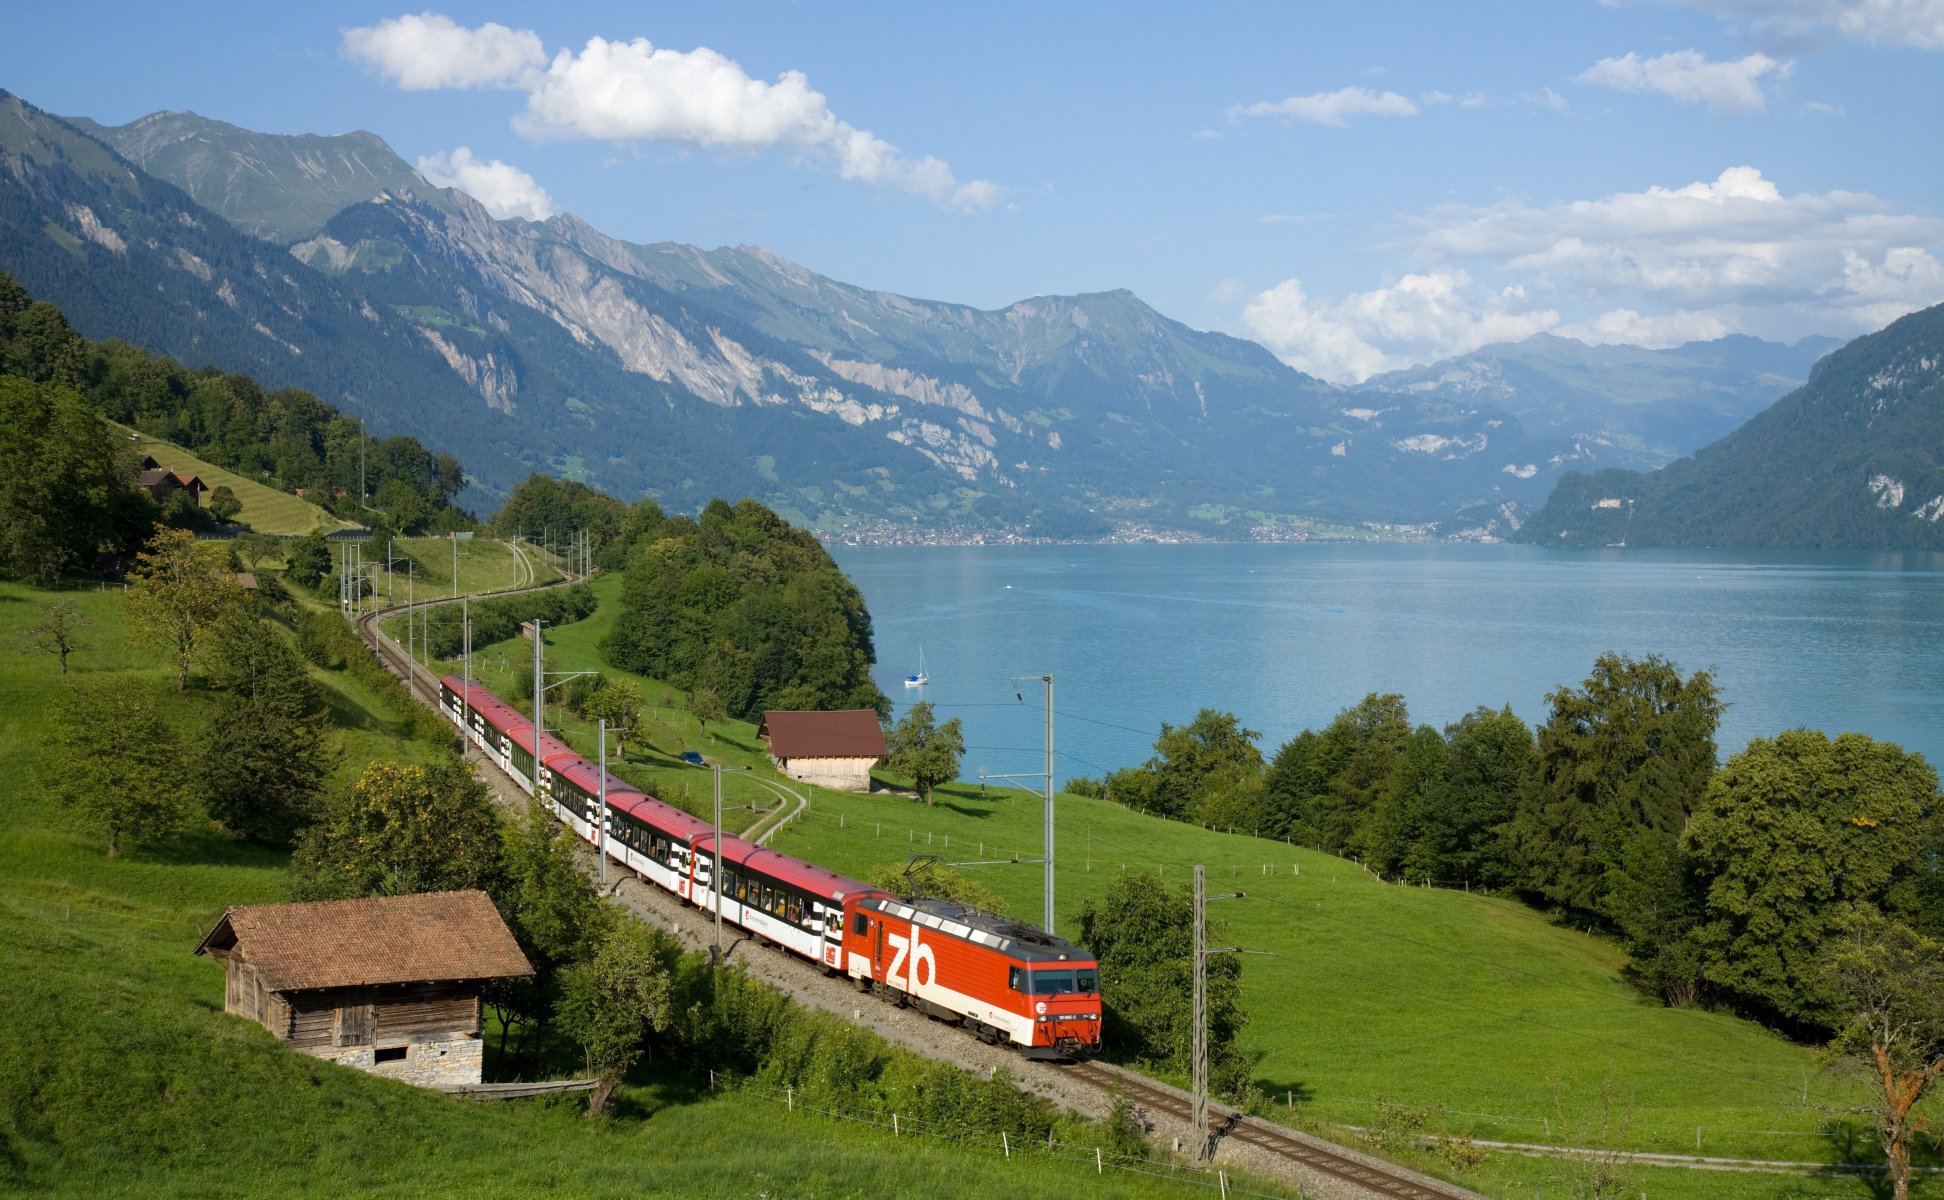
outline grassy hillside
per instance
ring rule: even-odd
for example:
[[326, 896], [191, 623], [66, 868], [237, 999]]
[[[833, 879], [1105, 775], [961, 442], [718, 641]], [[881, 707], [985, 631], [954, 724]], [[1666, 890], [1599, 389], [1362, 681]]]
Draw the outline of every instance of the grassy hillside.
[[318, 529], [326, 532], [354, 527], [352, 522], [341, 520], [303, 498], [270, 487], [215, 465], [170, 442], [145, 435], [135, 435], [124, 426], [108, 421], [112, 426], [139, 439], [139, 451], [153, 457], [162, 467], [178, 473], [198, 475], [210, 488], [225, 484], [231, 487], [243, 507], [237, 519], [259, 532], [281, 535], [299, 535]]
[[[1245, 891], [1248, 898], [1215, 906], [1222, 939], [1268, 955], [1245, 960], [1243, 1046], [1258, 1058], [1254, 1078], [1283, 1114], [1317, 1127], [1374, 1125], [1381, 1100], [1431, 1110], [1429, 1127], [1500, 1141], [1570, 1144], [1597, 1143], [1604, 1094], [1613, 1139], [1630, 1149], [1694, 1154], [1724, 1155], [1817, 1162], [1875, 1160], [1864, 1125], [1832, 1123], [1828, 1111], [1860, 1100], [1861, 1092], [1823, 1069], [1817, 1054], [1746, 1021], [1697, 1009], [1670, 1010], [1641, 996], [1618, 977], [1625, 959], [1610, 943], [1558, 925], [1517, 902], [1487, 896], [1384, 884], [1350, 862], [1273, 842], [1212, 832], [1136, 814], [1102, 801], [1062, 795], [1057, 812], [1058, 910], [1066, 932], [1083, 901], [1101, 896], [1120, 871], [1159, 873], [1167, 883], [1185, 883], [1195, 862], [1208, 864], [1211, 891]], [[1038, 855], [1043, 807], [1037, 795], [961, 784], [941, 789], [936, 808], [891, 792], [856, 796], [813, 789], [810, 811], [777, 836], [778, 848], [856, 875], [918, 852], [949, 861]], [[648, 741], [619, 772], [699, 814], [708, 811], [709, 775], [679, 764], [679, 751], [693, 747], [725, 763], [766, 767], [751, 725], [734, 722], [702, 732], [671, 687], [642, 679], [651, 706]], [[1654, 1195], [1869, 1195], [1865, 1182], [1646, 1169], [1640, 1185]], [[612, 619], [620, 581], [609, 576], [593, 583], [604, 604], [593, 618], [549, 631], [549, 654], [555, 670], [602, 669], [596, 646]], [[1016, 913], [1037, 921], [1043, 900], [1039, 865], [978, 868]], [[1557, 1165], [1499, 1155], [1477, 1175], [1486, 1191], [1516, 1194], [1557, 1174]], [[530, 667], [530, 646], [518, 641], [475, 648], [475, 675], [501, 689]], [[725, 775], [727, 804], [772, 804], [752, 776]], [[591, 756], [595, 741], [583, 723], [550, 704], [549, 719]]]
[[[0, 746], [0, 986], [0, 1169], [0, 1195], [81, 1197], [336, 1196], [885, 1196], [1196, 1195], [1202, 1190], [1131, 1175], [1096, 1176], [1091, 1161], [1046, 1161], [942, 1144], [796, 1111], [760, 1094], [712, 1094], [683, 1073], [641, 1070], [620, 1093], [620, 1120], [586, 1122], [579, 1101], [481, 1104], [418, 1091], [289, 1052], [258, 1026], [222, 1014], [222, 971], [190, 951], [225, 906], [287, 898], [286, 856], [241, 844], [205, 825], [167, 846], [113, 860], [34, 793], [49, 704], [63, 684], [51, 657], [0, 654], [0, 705], [12, 727]], [[128, 670], [146, 681], [186, 730], [198, 722], [212, 698], [193, 689], [177, 696], [161, 656], [126, 639], [119, 591], [65, 591], [95, 622], [72, 666], [81, 674]], [[336, 776], [349, 779], [373, 756], [425, 759], [441, 751], [403, 738], [407, 724], [346, 673], [322, 672], [343, 746]], [[12, 647], [51, 594], [0, 584], [0, 643]]]

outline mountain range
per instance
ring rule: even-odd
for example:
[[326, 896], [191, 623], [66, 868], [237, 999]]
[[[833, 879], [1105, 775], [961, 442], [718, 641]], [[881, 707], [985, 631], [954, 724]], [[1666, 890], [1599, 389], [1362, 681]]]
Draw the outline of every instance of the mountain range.
[[1518, 531], [1519, 540], [1566, 545], [1704, 545], [1758, 547], [1944, 550], [1944, 304], [1903, 317], [1881, 331], [1853, 341], [1815, 364], [1808, 382], [1720, 440], [1651, 474], [1616, 469], [1565, 475], [1543, 508]]
[[373, 134], [270, 136], [187, 113], [159, 113], [116, 127], [59, 118], [0, 92], [0, 263], [92, 337], [122, 337], [194, 365], [207, 362], [316, 392], [364, 417], [376, 432], [407, 432], [464, 458], [480, 504], [535, 469], [580, 478], [624, 497], [648, 494], [687, 510], [716, 495], [752, 495], [796, 519], [828, 527], [1017, 529], [1089, 538], [1115, 527], [1197, 528], [1239, 537], [1252, 527], [1313, 520], [1411, 522], [1503, 535], [1573, 467], [1656, 466], [1709, 441], [1788, 391], [1827, 346], [1730, 339], [1655, 352], [1542, 337], [1341, 389], [1297, 372], [1255, 342], [1180, 325], [1125, 291], [1033, 298], [994, 311], [858, 288], [818, 274], [764, 248], [627, 243], [564, 214], [541, 222], [496, 218], [464, 192], [433, 187]]

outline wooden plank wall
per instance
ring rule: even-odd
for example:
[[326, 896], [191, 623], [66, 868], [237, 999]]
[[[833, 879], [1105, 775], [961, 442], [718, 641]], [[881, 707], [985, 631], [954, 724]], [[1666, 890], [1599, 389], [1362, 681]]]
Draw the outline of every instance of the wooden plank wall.
[[279, 1035], [297, 1047], [328, 1048], [423, 1040], [439, 1034], [478, 1034], [480, 1025], [478, 984], [437, 983], [395, 987], [337, 989], [275, 998], [283, 1011], [271, 1013], [275, 1021], [265, 1021]]

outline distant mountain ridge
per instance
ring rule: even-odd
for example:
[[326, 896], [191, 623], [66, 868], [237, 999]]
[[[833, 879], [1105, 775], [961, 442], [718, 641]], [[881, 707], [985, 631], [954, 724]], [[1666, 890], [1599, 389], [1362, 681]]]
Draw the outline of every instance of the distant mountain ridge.
[[[1021, 528], [1087, 538], [1122, 523], [1243, 535], [1255, 524], [1301, 519], [1431, 522], [1501, 535], [1572, 465], [1654, 464], [1688, 448], [1679, 432], [1629, 433], [1603, 418], [1572, 434], [1558, 412], [1576, 397], [1621, 412], [1623, 401], [1556, 383], [1571, 372], [1530, 367], [1550, 391], [1508, 377], [1560, 348], [1496, 347], [1496, 384], [1479, 363], [1441, 364], [1347, 392], [1298, 373], [1254, 342], [1186, 328], [1124, 291], [1026, 300], [995, 311], [853, 288], [761, 248], [626, 244], [567, 214], [541, 222], [495, 219], [465, 193], [431, 187], [372, 134], [268, 136], [186, 113], [158, 113], [121, 127], [64, 123], [7, 96], [3, 105], [42, 133], [0, 151], [18, 165], [9, 184], [69, 160], [98, 160], [140, 195], [151, 170], [182, 203], [180, 220], [138, 220], [168, 305], [208, 313], [245, 299], [260, 312], [356, 314], [358, 318], [226, 324], [220, 337], [258, 377], [312, 387], [388, 431], [409, 432], [460, 455], [485, 491], [503, 490], [529, 470], [548, 470], [687, 509], [714, 495], [751, 495], [806, 523]], [[90, 336], [122, 336], [192, 362], [209, 360], [215, 333], [150, 313], [149, 280], [120, 274], [56, 185], [27, 198], [8, 188], [13, 234], [0, 237], [0, 266], [40, 273], [28, 286], [63, 306]], [[1737, 397], [1784, 390], [1793, 351], [1760, 343], [1740, 367], [1689, 362]], [[225, 225], [218, 212], [250, 233], [249, 269], [201, 277], [178, 252], [206, 260], [188, 231]], [[94, 221], [119, 237], [116, 204], [94, 195]], [[1641, 352], [1663, 376], [1679, 377], [1676, 352]], [[116, 303], [74, 303], [109, 278]], [[368, 363], [350, 375], [321, 359]]]
[[1804, 385], [1716, 443], [1650, 474], [1619, 470], [1567, 475], [1518, 537], [1539, 544], [1713, 545], [1738, 547], [1944, 549], [1944, 304], [1903, 317], [1878, 333], [1862, 337], [1821, 359]]

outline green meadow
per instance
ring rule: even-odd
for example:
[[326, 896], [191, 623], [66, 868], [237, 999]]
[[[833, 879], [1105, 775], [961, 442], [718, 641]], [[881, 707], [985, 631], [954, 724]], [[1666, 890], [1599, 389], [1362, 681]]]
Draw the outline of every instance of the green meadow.
[[[145, 683], [185, 734], [195, 731], [214, 703], [206, 691], [175, 692], [161, 654], [126, 637], [120, 590], [45, 592], [0, 583], [0, 703], [11, 725], [0, 758], [0, 1006], [11, 1018], [0, 1025], [0, 1195], [89, 1197], [604, 1196], [754, 1197], [947, 1196], [1037, 1197], [1051, 1192], [1112, 1198], [1203, 1194], [1204, 1186], [1096, 1169], [1088, 1151], [1054, 1159], [955, 1145], [786, 1108], [780, 1100], [754, 1093], [709, 1093], [707, 1083], [667, 1065], [642, 1067], [619, 1092], [616, 1119], [586, 1121], [580, 1098], [483, 1103], [444, 1097], [341, 1069], [284, 1049], [262, 1028], [222, 1013], [222, 971], [191, 951], [225, 906], [287, 899], [287, 855], [239, 843], [205, 823], [167, 844], [107, 860], [98, 841], [37, 795], [50, 704], [64, 685], [53, 657], [15, 652], [42, 603], [74, 600], [94, 622], [71, 664], [78, 675], [128, 671]], [[443, 751], [408, 737], [409, 722], [347, 672], [322, 671], [340, 749], [334, 780], [348, 781], [373, 757], [427, 761]]]
[[[1057, 913], [1063, 930], [1123, 872], [1145, 872], [1185, 886], [1195, 863], [1207, 864], [1210, 891], [1246, 894], [1211, 906], [1219, 943], [1244, 947], [1244, 1046], [1254, 1057], [1265, 1113], [1341, 1137], [1382, 1123], [1381, 1110], [1417, 1110], [1426, 1130], [1490, 1140], [1828, 1164], [1879, 1161], [1865, 1119], [1832, 1114], [1867, 1099], [1866, 1091], [1825, 1067], [1817, 1052], [1740, 1018], [1699, 1008], [1667, 1009], [1621, 979], [1625, 958], [1614, 946], [1506, 898], [1386, 884], [1346, 860], [1266, 840], [1211, 831], [1133, 813], [1107, 802], [1063, 794], [1056, 801]], [[810, 808], [775, 837], [777, 848], [854, 875], [925, 853], [950, 863], [1039, 856], [1044, 803], [1038, 794], [961, 783], [940, 789], [935, 807], [889, 788], [864, 797], [809, 788]], [[725, 772], [726, 826], [738, 828], [737, 814], [775, 802], [754, 780], [770, 769], [749, 723], [697, 726], [675, 688], [638, 678], [650, 705], [646, 740], [616, 772], [697, 814], [708, 814], [710, 773], [679, 764], [683, 748], [748, 772]], [[1628, 1167], [1648, 1196], [1870, 1196], [1867, 1178], [1710, 1172]], [[614, 618], [619, 579], [595, 580], [603, 605], [590, 619], [547, 631], [551, 670], [603, 670], [597, 643]], [[1496, 1153], [1465, 1177], [1488, 1192], [1550, 1194], [1566, 1173], [1558, 1161]], [[967, 868], [1003, 896], [1014, 914], [1038, 921], [1043, 897], [1041, 866], [1026, 863]], [[474, 675], [502, 691], [532, 665], [528, 641], [475, 647]], [[588, 725], [550, 702], [548, 721], [591, 757], [596, 741]]]

